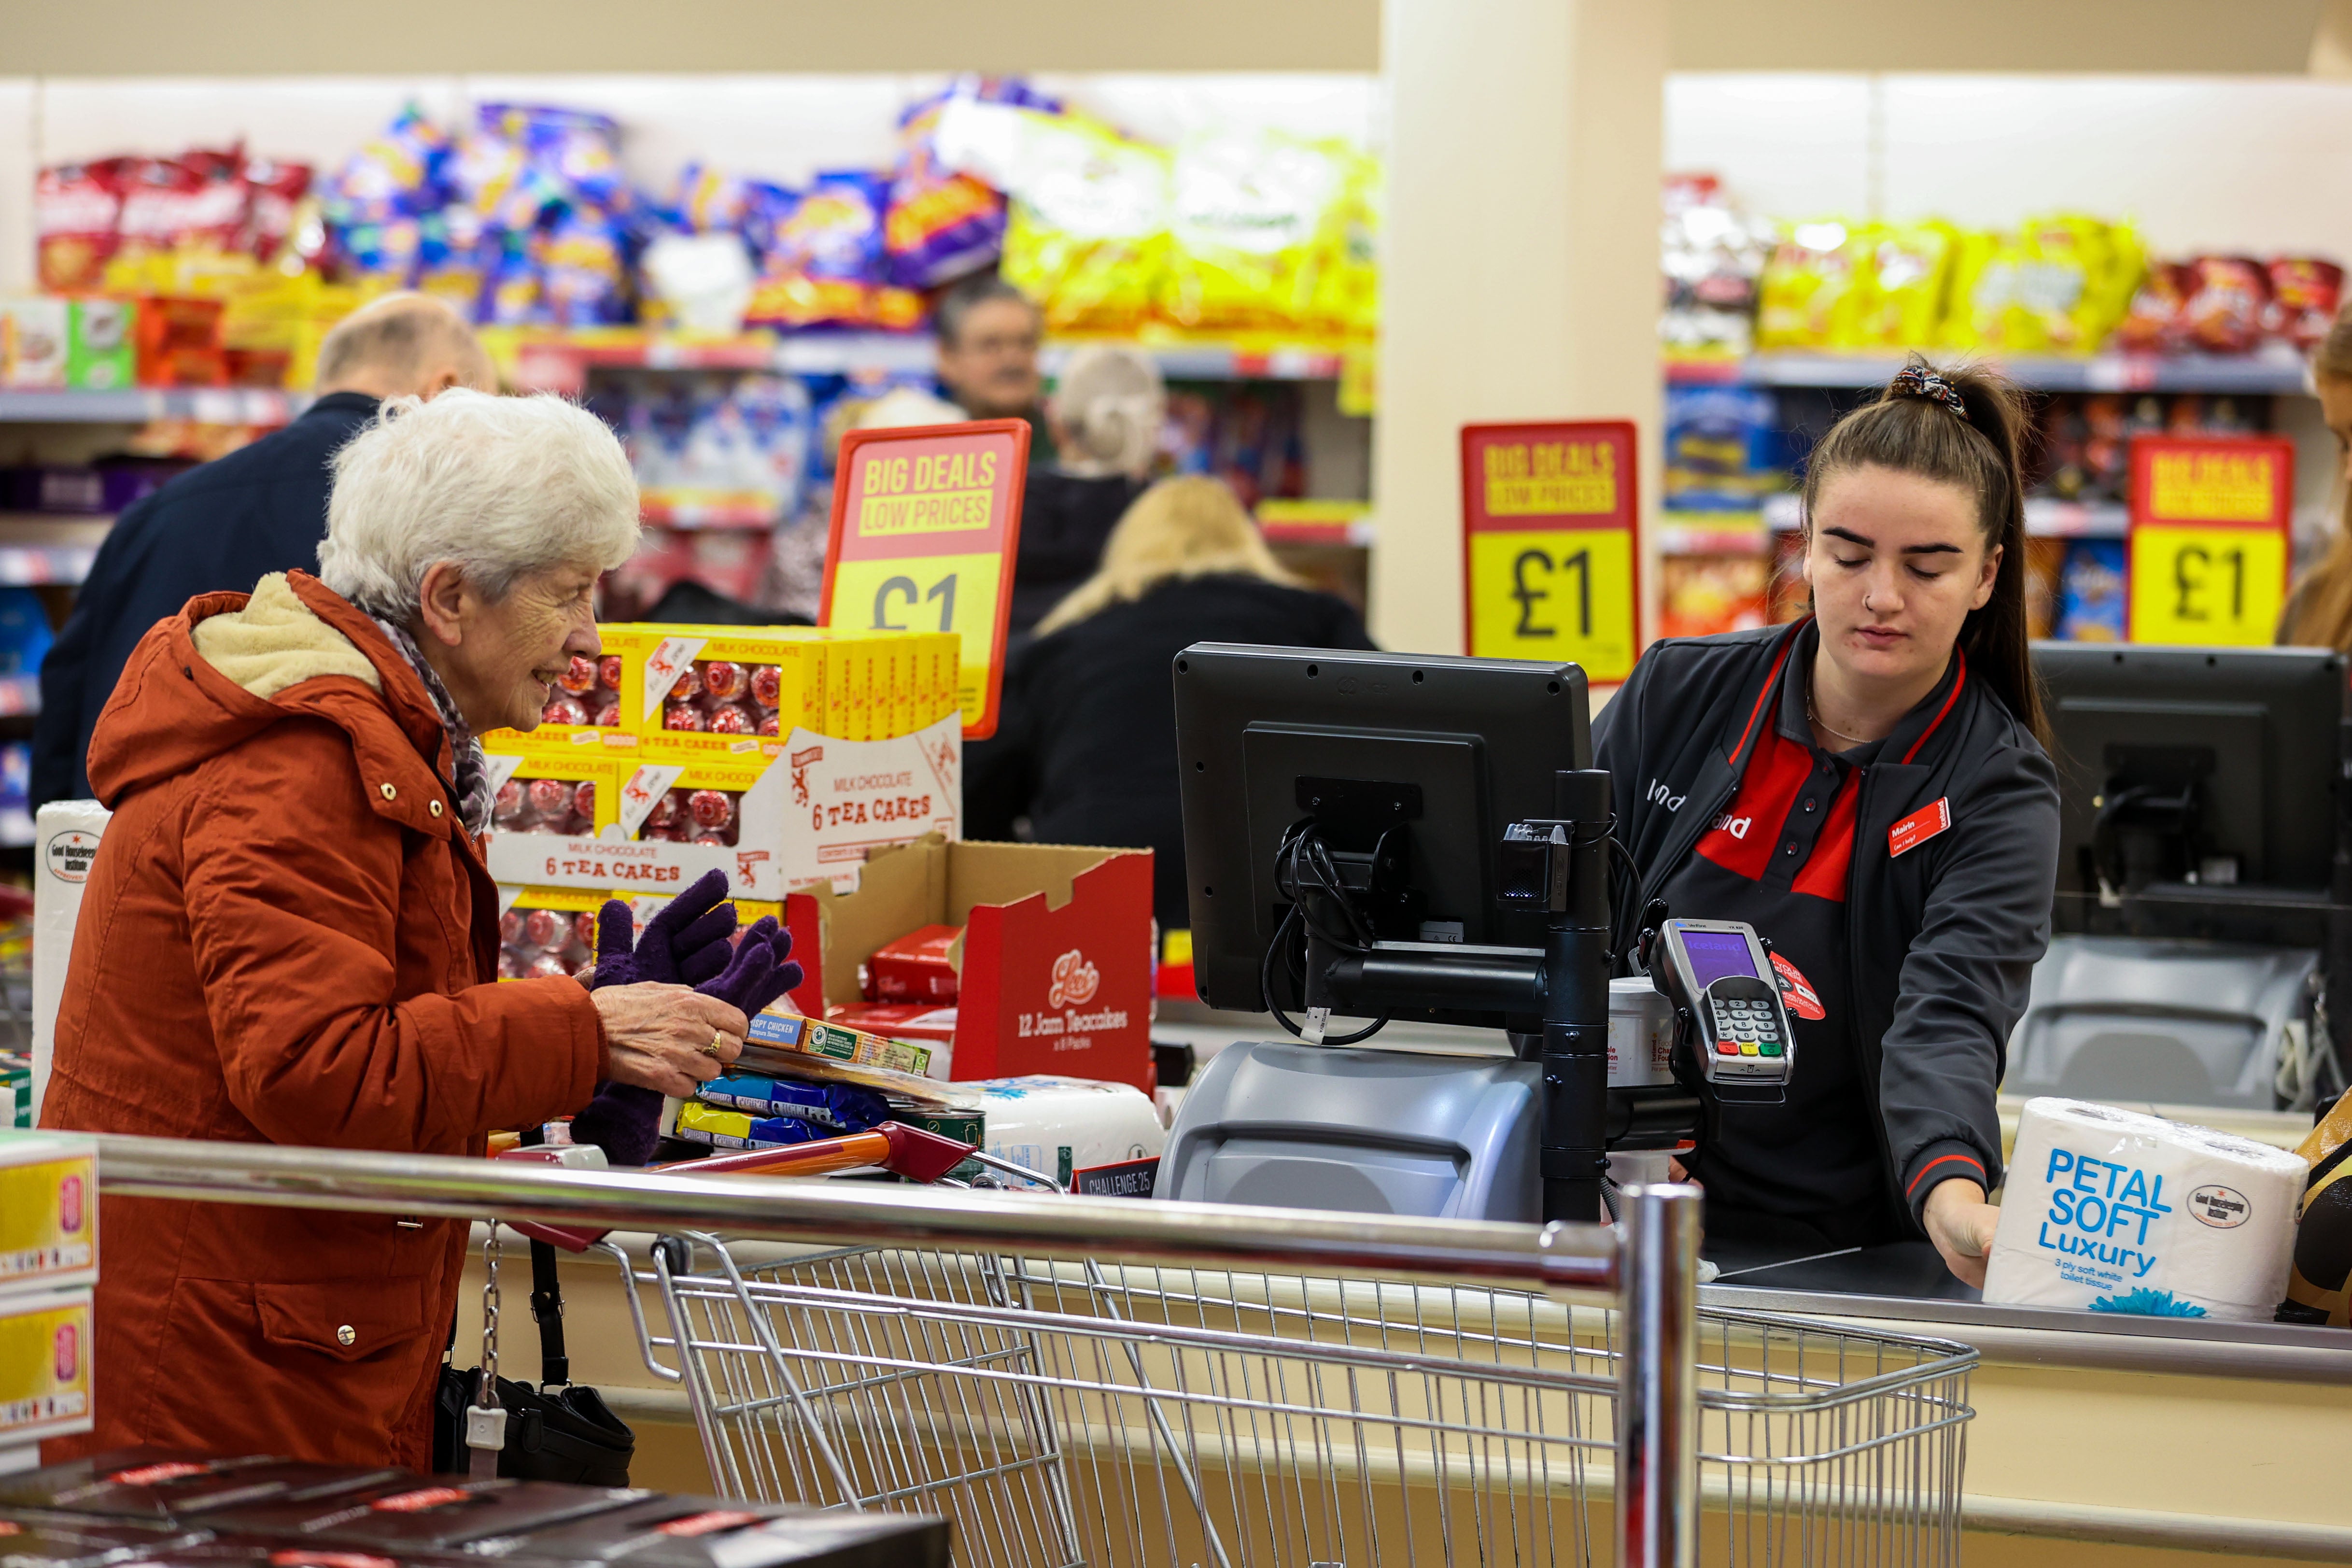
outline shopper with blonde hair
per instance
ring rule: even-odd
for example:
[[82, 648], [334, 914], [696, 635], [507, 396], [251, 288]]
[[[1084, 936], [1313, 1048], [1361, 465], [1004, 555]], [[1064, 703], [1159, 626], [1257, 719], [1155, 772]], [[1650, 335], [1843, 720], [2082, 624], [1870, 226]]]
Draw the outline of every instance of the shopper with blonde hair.
[[2336, 439], [2340, 467], [2334, 531], [2324, 555], [2297, 580], [2284, 613], [2278, 637], [2280, 643], [2327, 647], [2352, 653], [2352, 303], [2338, 313], [2329, 331], [2312, 355], [2311, 374], [2324, 420]]
[[1054, 460], [1032, 468], [1024, 504], [1010, 625], [1016, 634], [1027, 632], [1070, 591], [1094, 573], [1109, 533], [1139, 495], [1159, 452], [1167, 409], [1164, 384], [1155, 362], [1132, 350], [1097, 345], [1078, 350], [1064, 366], [1045, 414], [1055, 449]]
[[1113, 530], [1098, 569], [1039, 623], [1037, 638], [1011, 661], [1005, 686], [1005, 722], [982, 776], [967, 776], [967, 800], [1008, 819], [1025, 815], [1038, 841], [1149, 847], [1155, 851], [1155, 911], [1163, 928], [1188, 925], [1171, 669], [1174, 657], [1192, 643], [1211, 641], [1330, 649], [1365, 649], [1373, 647], [1356, 611], [1341, 599], [1303, 586], [1276, 561], [1250, 516], [1223, 482], [1189, 476], [1160, 481], [1139, 498]]

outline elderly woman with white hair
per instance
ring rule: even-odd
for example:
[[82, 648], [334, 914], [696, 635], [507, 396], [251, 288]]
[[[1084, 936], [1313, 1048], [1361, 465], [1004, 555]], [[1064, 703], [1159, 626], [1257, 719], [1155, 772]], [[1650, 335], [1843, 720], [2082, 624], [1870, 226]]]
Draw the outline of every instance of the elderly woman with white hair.
[[[531, 1126], [587, 1106], [601, 1081], [645, 1097], [689, 1092], [739, 1052], [747, 1020], [717, 980], [698, 992], [673, 980], [709, 974], [713, 942], [730, 978], [747, 971], [710, 921], [628, 947], [627, 921], [600, 955], [601, 990], [562, 977], [495, 984], [499, 898], [475, 845], [492, 804], [477, 732], [535, 727], [556, 676], [600, 647], [591, 603], [597, 578], [635, 549], [638, 502], [629, 466], [613, 435], [585, 411], [555, 398], [500, 398], [458, 390], [393, 404], [338, 454], [320, 573], [266, 576], [252, 594], [202, 596], [146, 635], [96, 727], [89, 773], [112, 816], [89, 876], [58, 1017], [44, 1126], [83, 1131], [439, 1154], [481, 1153], [491, 1131]], [[135, 1444], [428, 1468], [431, 1406], [461, 1271], [465, 1227], [457, 1222], [108, 1197], [106, 1260], [97, 1294], [96, 1432], [50, 1447], [49, 1458]], [[783, 951], [746, 940], [767, 984], [786, 969]]]

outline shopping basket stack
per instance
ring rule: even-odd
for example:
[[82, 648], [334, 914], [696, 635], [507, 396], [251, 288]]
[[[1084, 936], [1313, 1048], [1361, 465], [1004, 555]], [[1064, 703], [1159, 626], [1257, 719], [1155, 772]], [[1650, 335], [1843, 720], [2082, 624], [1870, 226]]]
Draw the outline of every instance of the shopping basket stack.
[[[800, 1252], [698, 1235], [667, 1237], [629, 1277], [657, 1293], [668, 1331], [646, 1331], [647, 1359], [675, 1352], [718, 1489], [733, 1496], [839, 1507], [918, 1509], [952, 1516], [964, 1565], [1582, 1563], [1607, 1553], [1617, 1390], [1618, 1313], [1522, 1291], [1326, 1277], [1041, 1262], [985, 1252], [873, 1247]], [[1703, 1555], [1716, 1562], [1956, 1563], [1971, 1350], [1952, 1342], [1864, 1333], [1759, 1314], [1705, 1312], [1698, 1369]]]

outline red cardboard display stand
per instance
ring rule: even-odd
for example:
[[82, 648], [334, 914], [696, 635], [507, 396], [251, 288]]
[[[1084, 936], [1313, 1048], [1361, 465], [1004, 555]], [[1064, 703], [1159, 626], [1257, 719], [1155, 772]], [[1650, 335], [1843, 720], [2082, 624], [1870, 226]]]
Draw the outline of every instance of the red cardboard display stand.
[[1150, 1045], [1152, 863], [1150, 850], [944, 840], [935, 836], [872, 855], [853, 894], [822, 889], [790, 896], [786, 917], [809, 979], [793, 998], [805, 1013], [822, 1016], [824, 1005], [860, 1001], [858, 968], [877, 947], [926, 924], [962, 924], [961, 985], [950, 1073], [957, 1081], [1042, 1074], [1129, 1083], [1148, 1093], [1154, 1087]]

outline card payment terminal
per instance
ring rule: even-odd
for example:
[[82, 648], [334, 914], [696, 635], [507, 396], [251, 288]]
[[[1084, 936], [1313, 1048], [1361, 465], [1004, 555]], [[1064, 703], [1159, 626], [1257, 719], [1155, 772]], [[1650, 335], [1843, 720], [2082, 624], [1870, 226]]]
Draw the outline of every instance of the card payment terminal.
[[1734, 1098], [1777, 1100], [1794, 1068], [1794, 1038], [1771, 966], [1752, 928], [1739, 922], [1675, 919], [1664, 921], [1649, 964], [1654, 977], [1690, 1026], [1696, 1067], [1711, 1086], [1746, 1090]]

